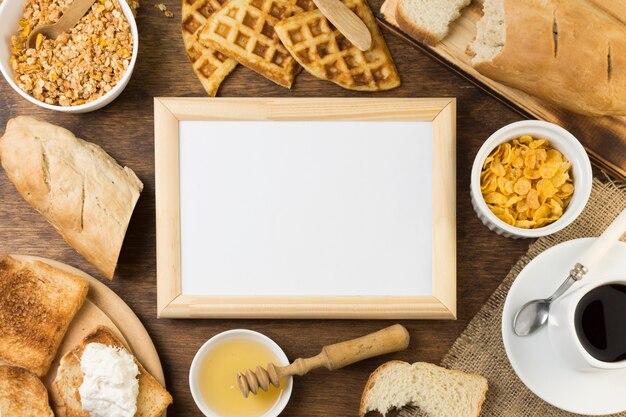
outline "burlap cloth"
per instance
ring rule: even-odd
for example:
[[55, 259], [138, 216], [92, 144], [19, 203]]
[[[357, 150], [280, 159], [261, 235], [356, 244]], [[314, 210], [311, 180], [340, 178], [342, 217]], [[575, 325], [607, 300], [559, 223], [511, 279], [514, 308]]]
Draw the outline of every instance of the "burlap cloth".
[[[519, 379], [510, 365], [506, 355], [501, 334], [501, 322], [504, 303], [509, 289], [520, 271], [537, 255], [549, 248], [565, 241], [583, 237], [598, 236], [626, 205], [626, 189], [611, 181], [603, 182], [594, 178], [592, 193], [587, 206], [579, 218], [571, 225], [559, 233], [539, 239], [530, 245], [528, 251], [515, 265], [500, 285], [457, 340], [442, 361], [442, 365], [449, 368], [482, 375], [488, 379], [489, 388], [482, 412], [480, 417], [520, 416], [557, 417], [574, 415], [551, 406], [532, 393]], [[405, 417], [414, 417], [418, 415], [415, 411], [406, 410], [399, 415]], [[626, 412], [617, 415], [626, 417]]]

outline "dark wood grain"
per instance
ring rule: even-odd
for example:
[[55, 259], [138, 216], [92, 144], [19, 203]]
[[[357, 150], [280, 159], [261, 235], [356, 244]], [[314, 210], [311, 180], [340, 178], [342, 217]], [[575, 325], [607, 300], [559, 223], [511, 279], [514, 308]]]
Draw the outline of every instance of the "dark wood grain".
[[[178, 1], [168, 0], [166, 4], [177, 16], [170, 20], [153, 7], [153, 2], [143, 1], [138, 18], [140, 33], [140, 56], [130, 84], [114, 103], [96, 112], [83, 115], [65, 115], [40, 109], [21, 98], [4, 81], [0, 81], [0, 127], [10, 118], [24, 114], [34, 115], [67, 127], [81, 137], [99, 144], [122, 164], [131, 167], [146, 185], [132, 219], [114, 281], [110, 283], [61, 239], [47, 222], [22, 199], [4, 174], [0, 174], [0, 252], [38, 255], [67, 263], [103, 280], [131, 306], [148, 330], [160, 354], [166, 376], [167, 385], [174, 398], [169, 416], [201, 416], [192, 400], [188, 386], [188, 370], [194, 354], [204, 341], [220, 331], [235, 328], [250, 328], [267, 334], [283, 347], [290, 358], [316, 354], [321, 346], [377, 330], [393, 323], [389, 321], [273, 320], [156, 320], [155, 218], [152, 96], [203, 96], [203, 91], [186, 58], [179, 28], [180, 9]], [[283, 416], [356, 416], [362, 389], [370, 372], [383, 362], [390, 359], [438, 362], [515, 262], [527, 249], [528, 241], [506, 239], [491, 232], [479, 222], [470, 205], [469, 175], [474, 156], [482, 143], [491, 133], [505, 124], [518, 120], [520, 116], [487, 94], [389, 32], [383, 31], [402, 78], [401, 88], [375, 96], [412, 97], [458, 97], [457, 209], [458, 223], [458, 321], [403, 321], [412, 336], [409, 350], [382, 358], [374, 358], [333, 373], [318, 371], [295, 381], [293, 396]], [[290, 92], [240, 66], [224, 83], [219, 94], [223, 96], [295, 96], [368, 97], [368, 94], [351, 92], [302, 72]], [[372, 6], [376, 11], [381, 4], [373, 2]]]

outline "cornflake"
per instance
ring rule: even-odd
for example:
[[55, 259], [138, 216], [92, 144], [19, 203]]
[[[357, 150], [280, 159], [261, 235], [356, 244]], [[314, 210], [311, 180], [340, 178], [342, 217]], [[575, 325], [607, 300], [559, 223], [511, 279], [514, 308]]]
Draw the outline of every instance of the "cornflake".
[[547, 139], [536, 139], [528, 135], [523, 135], [517, 139], [501, 144], [488, 156], [484, 162], [481, 174], [481, 189], [484, 200], [491, 211], [500, 219], [510, 225], [527, 229], [540, 228], [559, 219], [568, 205], [574, 192], [574, 187], [571, 175], [571, 163], [557, 150], [550, 147]]
[[117, 0], [98, 0], [73, 29], [54, 40], [38, 36], [35, 48], [28, 48], [27, 39], [30, 32], [38, 25], [55, 23], [72, 0], [25, 0], [23, 17], [19, 22], [19, 32], [11, 38], [11, 49], [12, 55], [10, 61], [16, 83], [20, 89], [38, 100], [52, 105], [73, 106], [93, 101], [110, 91], [121, 79], [129, 67], [133, 48], [133, 39], [130, 29], [130, 25], [125, 17]]

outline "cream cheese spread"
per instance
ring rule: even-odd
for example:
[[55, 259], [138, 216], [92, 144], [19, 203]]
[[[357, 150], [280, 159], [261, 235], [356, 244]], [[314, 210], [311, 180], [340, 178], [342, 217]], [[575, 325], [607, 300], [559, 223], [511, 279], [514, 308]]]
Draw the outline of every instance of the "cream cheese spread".
[[84, 349], [81, 359], [81, 369], [84, 375], [82, 383], [78, 390], [80, 395], [83, 411], [87, 412], [91, 417], [133, 417], [137, 409], [137, 399], [139, 388], [138, 376], [139, 370], [132, 356], [125, 350], [98, 343], [89, 343]]

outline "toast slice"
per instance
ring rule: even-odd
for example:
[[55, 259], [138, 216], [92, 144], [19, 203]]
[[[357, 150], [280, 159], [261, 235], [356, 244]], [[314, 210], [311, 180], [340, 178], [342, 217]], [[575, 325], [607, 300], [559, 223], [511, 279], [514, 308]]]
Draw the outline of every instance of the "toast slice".
[[362, 417], [370, 411], [377, 411], [384, 415], [392, 409], [397, 409], [407, 406], [416, 407], [426, 417], [478, 417], [488, 388], [487, 380], [483, 376], [467, 374], [461, 371], [449, 370], [432, 364], [420, 362], [412, 364], [400, 361], [391, 361], [382, 365], [371, 374], [366, 384], [361, 400], [359, 414]]
[[40, 377], [46, 374], [56, 354], [60, 344], [73, 318], [82, 306], [88, 291], [88, 283], [84, 278], [58, 269], [39, 261], [21, 262], [9, 256], [0, 257], [0, 361], [23, 367]]
[[344, 3], [364, 21], [372, 36], [372, 47], [364, 53], [354, 46], [317, 10], [297, 14], [278, 23], [275, 29], [281, 41], [290, 53], [306, 71], [318, 78], [331, 81], [347, 89], [362, 91], [378, 91], [391, 89], [400, 85], [400, 79], [386, 44], [367, 2], [363, 0], [344, 0]]
[[46, 389], [43, 384], [35, 375], [24, 368], [6, 365], [0, 365], [0, 416], [5, 417], [55, 417], [48, 403], [48, 394]]
[[300, 5], [307, 7], [309, 2], [301, 0], [297, 2], [292, 0], [229, 0], [222, 9], [212, 14], [198, 35], [199, 42], [206, 47], [214, 49], [244, 65], [283, 87], [290, 88], [296, 74], [300, 71], [300, 67], [278, 38], [273, 27], [280, 21], [304, 10]]
[[399, 0], [395, 15], [397, 22], [401, 29], [412, 37], [419, 41], [427, 44], [433, 46], [445, 38], [448, 33], [449, 25], [459, 17], [462, 9], [470, 4], [470, 0]]
[[[83, 339], [83, 341], [72, 350], [64, 355], [60, 362], [56, 377], [53, 383], [53, 388], [64, 403], [65, 417], [89, 417], [88, 413], [83, 412], [80, 397], [78, 390], [83, 381], [83, 374], [80, 367], [80, 359], [85, 348], [90, 343], [99, 343], [129, 351], [120, 340], [106, 326], [100, 326], [95, 329]], [[139, 370], [139, 391], [137, 399], [137, 411], [134, 417], [159, 417], [172, 402], [172, 398], [165, 388], [161, 386], [153, 376], [146, 371], [136, 358], [134, 358]]]

